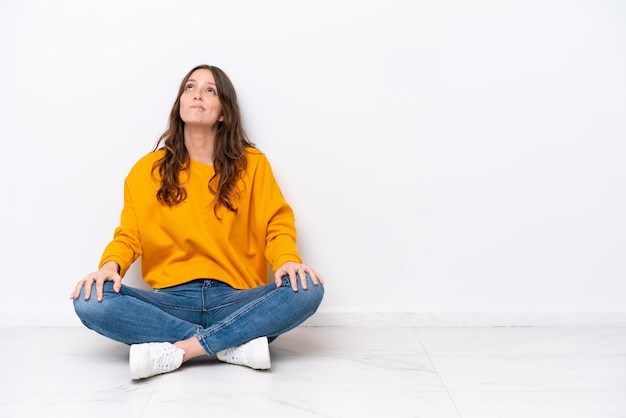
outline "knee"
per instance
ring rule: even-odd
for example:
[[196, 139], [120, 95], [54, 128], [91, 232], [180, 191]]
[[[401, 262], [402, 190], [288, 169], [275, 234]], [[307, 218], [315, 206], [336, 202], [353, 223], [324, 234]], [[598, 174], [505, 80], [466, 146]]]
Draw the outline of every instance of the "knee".
[[91, 290], [91, 294], [89, 299], [85, 301], [85, 289], [83, 288], [78, 298], [73, 300], [73, 304], [75, 312], [82, 322], [86, 324], [95, 318], [105, 315], [104, 312], [108, 304], [104, 303], [107, 299], [107, 297], [111, 297], [112, 283], [107, 282], [104, 287], [103, 296], [103, 300], [99, 303], [97, 299], [95, 283]]
[[[324, 294], [324, 286], [321, 284], [315, 285], [312, 280], [309, 274], [307, 272], [306, 274], [307, 290], [303, 291], [301, 286], [300, 279], [300, 275], [296, 272], [296, 279], [298, 283], [299, 292], [302, 291], [307, 294], [308, 297], [317, 298], [321, 301]], [[282, 287], [287, 288], [291, 288], [291, 279], [286, 275], [282, 277]]]
[[89, 300], [85, 300], [83, 292], [82, 291], [80, 297], [74, 300], [73, 304], [75, 312], [80, 319], [84, 323], [89, 322], [93, 317], [98, 315], [100, 305], [94, 294]]
[[305, 292], [310, 293], [309, 296], [317, 306], [318, 305], [320, 304], [323, 298], [325, 290], [323, 285], [321, 283], [317, 285], [313, 284], [311, 280], [309, 278], [308, 281], [308, 288]]
[[299, 308], [304, 318], [311, 316], [317, 311], [322, 301], [324, 294], [324, 286], [320, 284], [315, 285], [307, 273], [307, 290], [300, 288], [297, 293], [290, 290], [293, 294], [293, 301]]
[[308, 273], [306, 274], [307, 284], [307, 289], [305, 290], [301, 288], [297, 293], [298, 294], [298, 298], [306, 300], [306, 304], [315, 310], [320, 305], [324, 295], [324, 286], [321, 284], [314, 284], [310, 277]]

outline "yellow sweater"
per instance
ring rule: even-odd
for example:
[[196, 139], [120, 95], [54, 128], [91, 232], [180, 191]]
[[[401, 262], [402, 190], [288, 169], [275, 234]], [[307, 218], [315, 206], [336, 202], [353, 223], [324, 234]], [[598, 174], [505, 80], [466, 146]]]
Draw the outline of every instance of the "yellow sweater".
[[162, 150], [149, 153], [137, 162], [126, 177], [124, 188], [124, 203], [119, 227], [115, 230], [113, 239], [105, 249], [100, 262], [100, 266], [109, 261], [118, 262], [123, 277], [133, 262], [141, 255], [142, 278], [153, 288], [169, 287], [200, 278], [218, 279], [238, 289], [246, 289], [266, 284], [268, 279], [268, 261], [273, 271], [288, 261], [301, 262], [296, 245], [296, 235], [294, 213], [282, 195], [265, 155], [256, 149], [247, 148], [248, 168], [239, 184], [240, 198], [233, 203], [238, 210], [236, 214], [221, 206], [218, 210], [221, 220], [214, 215], [214, 196], [208, 189], [208, 183], [214, 172], [214, 168], [192, 160], [188, 172], [181, 172], [180, 179], [187, 192], [187, 198], [180, 204], [170, 207], [157, 201], [156, 193], [160, 185], [158, 170], [152, 176], [152, 165], [164, 154]]

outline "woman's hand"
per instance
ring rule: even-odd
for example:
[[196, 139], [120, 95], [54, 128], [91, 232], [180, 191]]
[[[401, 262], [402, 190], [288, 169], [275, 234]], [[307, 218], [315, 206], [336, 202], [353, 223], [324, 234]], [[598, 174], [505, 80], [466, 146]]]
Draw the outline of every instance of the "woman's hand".
[[316, 286], [325, 283], [319, 273], [313, 269], [303, 264], [292, 262], [286, 262], [275, 271], [275, 283], [277, 287], [280, 287], [282, 283], [282, 278], [287, 275], [289, 276], [292, 288], [294, 292], [298, 291], [298, 281], [296, 277], [296, 272], [299, 276], [300, 280], [300, 286], [303, 290], [307, 289], [306, 273], [310, 276], [312, 281]]
[[113, 289], [117, 294], [121, 289], [121, 277], [118, 273], [118, 264], [112, 261], [109, 261], [102, 266], [97, 272], [90, 273], [77, 283], [69, 298], [72, 299], [77, 299], [80, 295], [83, 286], [85, 287], [84, 300], [90, 300], [92, 289], [94, 281], [96, 284], [96, 296], [99, 303], [103, 298], [103, 290], [104, 282], [109, 281], [114, 282]]

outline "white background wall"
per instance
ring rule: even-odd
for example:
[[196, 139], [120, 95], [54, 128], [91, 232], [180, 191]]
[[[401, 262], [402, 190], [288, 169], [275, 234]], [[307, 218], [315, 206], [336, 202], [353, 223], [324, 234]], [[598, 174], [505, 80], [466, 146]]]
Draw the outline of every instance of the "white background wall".
[[[181, 78], [195, 64], [208, 63], [222, 67], [236, 84], [250, 137], [268, 155], [285, 195], [296, 211], [301, 250], [307, 262], [326, 276], [328, 292], [318, 314], [332, 323], [349, 314], [365, 323], [380, 317], [403, 318], [472, 324], [486, 314], [493, 323], [519, 325], [528, 322], [550, 324], [555, 313], [602, 324], [626, 317], [626, 6], [619, 0], [541, 1], [277, 1], [83, 1], [7, 0], [0, 2], [0, 134], [2, 138], [2, 179], [0, 324], [11, 325], [77, 325], [68, 296], [76, 281], [94, 269], [120, 217], [123, 179], [133, 163], [150, 150], [163, 130]], [[127, 277], [127, 284], [141, 284], [137, 268]]]

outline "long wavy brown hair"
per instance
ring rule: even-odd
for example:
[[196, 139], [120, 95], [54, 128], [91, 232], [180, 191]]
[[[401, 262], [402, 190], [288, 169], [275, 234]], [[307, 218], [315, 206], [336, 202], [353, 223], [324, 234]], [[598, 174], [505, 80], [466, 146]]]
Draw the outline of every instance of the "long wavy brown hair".
[[157, 170], [161, 178], [161, 184], [157, 194], [157, 200], [172, 207], [186, 199], [187, 193], [180, 181], [179, 175], [181, 171], [189, 169], [190, 157], [184, 143], [184, 123], [180, 116], [180, 98], [192, 73], [199, 69], [205, 69], [211, 71], [214, 77], [223, 113], [223, 121], [219, 122], [214, 145], [214, 159], [213, 164], [215, 173], [208, 183], [208, 191], [215, 195], [214, 211], [216, 216], [220, 205], [236, 213], [237, 209], [235, 201], [239, 192], [236, 188], [236, 184], [247, 167], [246, 147], [255, 147], [249, 140], [243, 127], [241, 115], [234, 86], [226, 74], [218, 67], [207, 65], [199, 65], [190, 70], [181, 82], [176, 100], [170, 113], [168, 126], [155, 145], [153, 151], [163, 148], [165, 152], [163, 157], [154, 163], [152, 170]]

